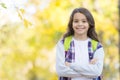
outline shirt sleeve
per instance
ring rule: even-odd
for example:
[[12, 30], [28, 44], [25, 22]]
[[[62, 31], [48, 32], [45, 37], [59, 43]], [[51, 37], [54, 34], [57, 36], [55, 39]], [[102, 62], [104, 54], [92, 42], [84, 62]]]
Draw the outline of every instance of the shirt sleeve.
[[99, 60], [95, 63], [97, 64], [92, 64], [86, 63], [82, 62], [84, 63], [78, 63], [74, 62], [76, 63], [71, 63], [70, 68], [71, 68], [76, 71], [80, 73], [82, 75], [87, 76], [93, 78], [95, 78], [101, 75], [103, 68], [104, 55], [104, 51], [102, 46], [101, 48], [100, 48], [97, 50], [96, 51], [94, 54], [94, 58], [97, 58]]
[[69, 67], [65, 65], [65, 58], [64, 47], [61, 41], [59, 41], [56, 46], [56, 71], [58, 75], [58, 76], [65, 77], [80, 77], [81, 75], [80, 74]]

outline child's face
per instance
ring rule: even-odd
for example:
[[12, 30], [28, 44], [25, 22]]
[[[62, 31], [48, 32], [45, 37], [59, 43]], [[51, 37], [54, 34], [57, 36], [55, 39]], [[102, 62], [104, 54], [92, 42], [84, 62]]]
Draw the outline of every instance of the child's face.
[[73, 17], [73, 21], [72, 26], [74, 31], [74, 35], [87, 35], [87, 32], [89, 28], [89, 24], [84, 14], [80, 13], [75, 13]]

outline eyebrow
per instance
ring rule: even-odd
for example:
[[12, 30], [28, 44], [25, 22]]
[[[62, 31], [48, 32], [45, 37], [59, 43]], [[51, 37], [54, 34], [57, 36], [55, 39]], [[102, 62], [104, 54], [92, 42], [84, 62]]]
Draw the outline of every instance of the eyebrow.
[[[78, 19], [74, 19], [73, 17], [73, 20], [80, 20]], [[88, 20], [86, 19], [80, 19], [83, 20]]]

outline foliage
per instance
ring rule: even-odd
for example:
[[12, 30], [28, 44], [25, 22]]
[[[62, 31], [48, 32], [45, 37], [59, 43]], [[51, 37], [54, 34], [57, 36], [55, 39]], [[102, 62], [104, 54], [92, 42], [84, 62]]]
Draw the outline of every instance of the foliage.
[[[105, 53], [105, 58], [103, 76], [104, 74], [104, 80], [118, 80], [119, 74], [118, 70], [119, 68], [118, 55], [119, 57], [118, 50], [118, 24], [117, 5], [117, 0], [110, 0], [112, 1], [104, 0], [105, 1], [99, 0], [52, 0], [48, 2], [45, 0], [46, 5], [42, 6], [44, 1], [40, 0], [29, 0], [24, 4], [25, 8], [21, 8], [14, 6], [16, 12], [21, 21], [13, 23], [9, 20], [3, 25], [0, 26], [0, 36], [1, 34], [0, 41], [0, 79], [3, 80], [57, 80], [57, 76], [55, 72], [55, 46], [57, 42], [62, 36], [65, 32], [67, 27], [68, 20], [72, 10], [77, 7], [85, 7], [89, 9], [92, 13], [95, 19], [96, 25], [96, 29], [104, 47]], [[27, 11], [30, 6], [34, 6], [35, 12], [31, 14]], [[0, 4], [3, 8], [7, 9], [7, 7], [4, 2]], [[6, 18], [0, 18], [2, 20], [7, 20], [7, 16]]]

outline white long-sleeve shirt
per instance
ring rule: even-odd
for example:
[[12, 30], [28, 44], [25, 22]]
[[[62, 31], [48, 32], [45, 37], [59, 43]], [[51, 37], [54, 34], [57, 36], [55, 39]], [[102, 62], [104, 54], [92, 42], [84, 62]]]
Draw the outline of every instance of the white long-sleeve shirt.
[[99, 60], [94, 64], [90, 64], [89, 62], [88, 47], [88, 42], [90, 39], [89, 37], [87, 40], [81, 41], [76, 40], [73, 38], [75, 46], [75, 61], [74, 63], [70, 63], [70, 66], [69, 67], [65, 65], [65, 52], [63, 43], [60, 41], [57, 43], [56, 48], [56, 71], [58, 75], [58, 76], [67, 77], [71, 77], [72, 79], [73, 80], [93, 80], [91, 79], [99, 76], [100, 76], [101, 72], [102, 74], [103, 64], [104, 56], [104, 52], [103, 48], [101, 48], [97, 49], [94, 55], [94, 58], [96, 58]]

